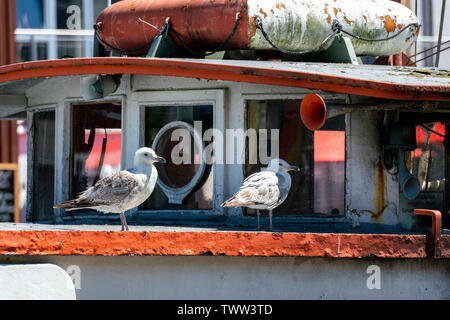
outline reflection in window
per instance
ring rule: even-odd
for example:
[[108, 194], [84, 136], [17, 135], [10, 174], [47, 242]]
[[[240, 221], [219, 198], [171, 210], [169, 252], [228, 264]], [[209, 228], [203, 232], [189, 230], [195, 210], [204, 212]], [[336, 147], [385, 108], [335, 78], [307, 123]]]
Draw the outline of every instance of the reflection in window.
[[[200, 121], [202, 128], [202, 137], [206, 130], [213, 127], [213, 106], [209, 105], [203, 106], [183, 106], [147, 107], [145, 111], [145, 145], [151, 147], [159, 131], [167, 124], [174, 121], [182, 121], [194, 126], [194, 121]], [[196, 186], [186, 197], [181, 204], [170, 203], [168, 198], [161, 188], [157, 185], [155, 190], [147, 201], [143, 204], [143, 210], [155, 210], [159, 209], [178, 210], [186, 209], [190, 210], [201, 209], [205, 210], [212, 209], [213, 193], [213, 165], [206, 165], [204, 173]], [[158, 145], [161, 146], [157, 151], [158, 155], [164, 157], [168, 163], [164, 164], [156, 164], [160, 178], [164, 184], [173, 188], [182, 188], [188, 184], [193, 178], [199, 167], [200, 154], [195, 153], [193, 138], [190, 144], [192, 147], [191, 160], [189, 164], [175, 164], [171, 158], [171, 154], [174, 147], [180, 143], [180, 141], [171, 141], [172, 134], [173, 130], [169, 130], [162, 136]], [[204, 142], [205, 147], [212, 142]]]
[[439, 122], [429, 123], [422, 126], [416, 126], [416, 140], [417, 148], [411, 152], [411, 172], [419, 179], [421, 187], [421, 191], [437, 192], [438, 191], [443, 192], [445, 185], [445, 149], [444, 145], [445, 125]]
[[34, 154], [33, 165], [33, 221], [49, 220], [53, 219], [54, 191], [54, 181], [55, 137], [55, 111], [41, 111], [34, 114], [33, 124], [34, 134], [34, 146], [33, 150]]
[[43, 0], [21, 0], [16, 2], [16, 27], [24, 29], [25, 28], [32, 28], [37, 29], [43, 27], [44, 21]]
[[16, 2], [16, 30], [15, 30], [17, 49], [17, 62], [35, 60], [54, 59], [76, 57], [84, 57], [93, 55], [93, 40], [94, 33], [92, 27], [101, 11], [111, 3], [117, 1], [99, 0], [86, 1], [82, 0], [55, 0], [53, 5], [53, 1], [45, 0], [22, 0]]
[[[342, 215], [344, 211], [345, 165], [345, 120], [343, 115], [328, 120], [323, 128], [314, 132], [307, 129], [301, 122], [299, 112], [300, 100], [276, 100], [258, 101], [254, 100], [247, 103], [247, 129], [255, 129], [258, 133], [259, 129], [279, 129], [279, 157], [294, 165], [300, 167], [301, 173], [291, 173], [292, 185], [288, 197], [282, 205], [275, 209], [274, 213], [289, 215], [309, 215], [313, 214], [330, 215]], [[260, 161], [256, 164], [249, 164], [249, 157], [247, 153], [246, 176], [261, 170], [263, 165]], [[271, 135], [269, 130], [267, 151], [271, 150]], [[247, 213], [254, 214], [253, 210], [247, 208]], [[248, 145], [247, 150], [256, 147]]]
[[73, 107], [72, 140], [72, 181], [71, 196], [72, 198], [89, 187], [93, 185], [100, 179], [104, 177], [120, 170], [121, 148], [121, 106], [112, 104], [95, 104], [93, 105], [78, 105]]

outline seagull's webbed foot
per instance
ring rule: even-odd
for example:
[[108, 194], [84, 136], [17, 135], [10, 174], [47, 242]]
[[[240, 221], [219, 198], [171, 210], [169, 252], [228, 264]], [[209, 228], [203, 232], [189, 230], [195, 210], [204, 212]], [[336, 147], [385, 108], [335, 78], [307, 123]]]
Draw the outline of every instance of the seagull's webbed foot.
[[128, 224], [127, 226], [126, 218], [124, 213], [120, 213], [120, 217], [121, 223], [122, 226], [121, 231], [125, 231], [123, 230], [129, 231]]

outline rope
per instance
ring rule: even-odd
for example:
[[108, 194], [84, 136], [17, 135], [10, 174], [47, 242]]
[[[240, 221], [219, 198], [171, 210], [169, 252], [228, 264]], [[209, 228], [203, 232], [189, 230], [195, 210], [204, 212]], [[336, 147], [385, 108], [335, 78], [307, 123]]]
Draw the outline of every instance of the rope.
[[378, 42], [390, 40], [395, 38], [401, 34], [403, 32], [410, 27], [415, 27], [415, 29], [417, 29], [422, 26], [418, 23], [411, 23], [409, 24], [394, 35], [385, 38], [379, 39], [370, 39], [361, 37], [344, 30], [341, 24], [335, 20], [333, 20], [337, 22], [336, 27], [339, 31], [356, 39], [359, 40], [367, 42]]
[[96, 25], [94, 25], [95, 33], [95, 35], [99, 41], [100, 42], [105, 46], [109, 48], [109, 49], [125, 55], [128, 55], [139, 51], [143, 49], [151, 44], [153, 40], [150, 41], [139, 47], [133, 49], [129, 49], [127, 50], [118, 48], [112, 45], [102, 38], [98, 33], [98, 26]]
[[[239, 23], [241, 19], [240, 13], [237, 13], [236, 17], [236, 21], [232, 31], [226, 39], [226, 40], [221, 43], [217, 48], [209, 52], [202, 52], [196, 51], [187, 46], [182, 40], [178, 33], [173, 29], [173, 28], [169, 31], [174, 34], [177, 39], [183, 47], [185, 49], [192, 54], [198, 56], [202, 56], [200, 57], [211, 55], [217, 52], [222, 50], [225, 46], [231, 39], [234, 35], [239, 25]], [[170, 26], [167, 22], [168, 27], [170, 28]]]
[[333, 33], [328, 36], [319, 46], [314, 49], [310, 50], [297, 51], [293, 51], [285, 49], [283, 49], [274, 44], [270, 39], [263, 27], [261, 19], [259, 16], [255, 16], [254, 23], [254, 24], [258, 30], [259, 29], [261, 32], [266, 41], [274, 48], [279, 51], [283, 53], [290, 54], [303, 54], [316, 52], [322, 49], [338, 32], [337, 30], [333, 30]]
[[[232, 31], [226, 39], [215, 49], [209, 52], [202, 52], [196, 51], [188, 47], [184, 42], [179, 35], [171, 26], [171, 25], [167, 18], [165, 24], [161, 27], [160, 32], [158, 36], [164, 34], [164, 38], [167, 38], [168, 34], [171, 33], [174, 35], [183, 47], [185, 49], [192, 54], [196, 56], [201, 56], [201, 57], [214, 54], [215, 53], [222, 50], [231, 39], [234, 35], [238, 27], [241, 20], [240, 11], [236, 15], [236, 21]], [[126, 55], [134, 53], [140, 51], [151, 44], [154, 39], [148, 42], [143, 45], [133, 49], [121, 49], [114, 46], [109, 43], [100, 36], [98, 32], [99, 25], [94, 25], [95, 35], [100, 42], [107, 47], [115, 51]], [[141, 20], [142, 22], [146, 23], [145, 21]]]
[[377, 42], [390, 40], [398, 36], [407, 29], [413, 25], [417, 30], [421, 25], [417, 23], [412, 23], [408, 25], [397, 33], [391, 36], [385, 38], [379, 39], [370, 39], [361, 37], [344, 30], [342, 26], [338, 20], [333, 20], [331, 27], [333, 33], [328, 36], [319, 46], [313, 49], [309, 50], [297, 51], [293, 51], [280, 48], [273, 43], [265, 31], [263, 27], [262, 22], [260, 17], [256, 15], [254, 20], [254, 24], [261, 32], [266, 41], [274, 48], [279, 51], [290, 54], [300, 54], [311, 53], [316, 52], [320, 50], [332, 39], [339, 33], [343, 33], [349, 36], [361, 41], [372, 42]]
[[445, 138], [446, 136], [424, 125], [420, 124], [421, 127], [429, 131], [430, 132], [435, 134], [441, 137]]

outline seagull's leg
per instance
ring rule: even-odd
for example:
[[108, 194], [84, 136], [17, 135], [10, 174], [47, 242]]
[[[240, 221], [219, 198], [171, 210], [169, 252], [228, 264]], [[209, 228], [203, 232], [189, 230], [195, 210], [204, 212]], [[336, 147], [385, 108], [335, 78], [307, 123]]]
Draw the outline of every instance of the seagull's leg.
[[269, 210], [269, 230], [272, 231], [272, 210]]
[[129, 230], [126, 220], [125, 214], [123, 212], [121, 213], [120, 214], [120, 218], [122, 227], [121, 230], [122, 231], [126, 230], [127, 231]]
[[260, 225], [260, 212], [258, 208], [257, 213], [257, 230], [259, 231], [261, 230]]

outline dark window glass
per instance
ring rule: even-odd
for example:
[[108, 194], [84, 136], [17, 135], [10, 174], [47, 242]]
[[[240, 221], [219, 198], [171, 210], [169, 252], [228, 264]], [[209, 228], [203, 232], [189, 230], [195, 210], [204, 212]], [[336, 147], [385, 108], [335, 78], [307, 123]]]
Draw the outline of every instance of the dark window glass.
[[33, 175], [33, 220], [38, 221], [53, 219], [54, 191], [54, 181], [55, 137], [55, 111], [44, 111], [34, 113], [34, 144]]

